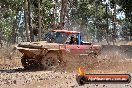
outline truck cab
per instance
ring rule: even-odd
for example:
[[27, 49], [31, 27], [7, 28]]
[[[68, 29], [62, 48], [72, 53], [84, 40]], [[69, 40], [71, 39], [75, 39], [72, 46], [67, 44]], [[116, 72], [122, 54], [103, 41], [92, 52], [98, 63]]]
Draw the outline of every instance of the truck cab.
[[[53, 43], [51, 42], [53, 42], [61, 44], [69, 44], [84, 45], [91, 45], [91, 43], [89, 42], [85, 42], [81, 40], [81, 37], [80, 32], [75, 31], [61, 30], [52, 30], [50, 31], [45, 35], [44, 40], [45, 41]], [[73, 38], [76, 42], [75, 44], [73, 40]]]
[[93, 55], [93, 52], [96, 56], [98, 54], [101, 47], [101, 45], [94, 45], [91, 43], [90, 42], [86, 42], [82, 41], [80, 32], [76, 31], [60, 30], [52, 30], [48, 32], [45, 36], [44, 41], [46, 41], [51, 43], [55, 42], [53, 43], [59, 43], [60, 45], [60, 49], [64, 49], [65, 51], [69, 51], [70, 53], [82, 55], [86, 55], [92, 53]]

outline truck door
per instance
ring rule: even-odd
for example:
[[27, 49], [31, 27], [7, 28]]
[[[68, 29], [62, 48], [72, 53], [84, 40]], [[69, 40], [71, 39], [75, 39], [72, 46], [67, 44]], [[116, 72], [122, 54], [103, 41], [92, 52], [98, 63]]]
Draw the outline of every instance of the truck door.
[[74, 45], [66, 44], [65, 47], [66, 51], [71, 53], [74, 54], [87, 55], [89, 53], [91, 46], [92, 45]]

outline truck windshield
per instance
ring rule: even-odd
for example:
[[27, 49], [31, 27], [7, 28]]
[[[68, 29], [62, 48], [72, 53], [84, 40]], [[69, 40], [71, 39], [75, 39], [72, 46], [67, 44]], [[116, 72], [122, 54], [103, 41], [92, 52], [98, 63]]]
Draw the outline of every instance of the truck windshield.
[[65, 43], [66, 39], [67, 41], [68, 34], [67, 34], [63, 32], [48, 32], [45, 36], [44, 40], [48, 42], [53, 42], [61, 44]]

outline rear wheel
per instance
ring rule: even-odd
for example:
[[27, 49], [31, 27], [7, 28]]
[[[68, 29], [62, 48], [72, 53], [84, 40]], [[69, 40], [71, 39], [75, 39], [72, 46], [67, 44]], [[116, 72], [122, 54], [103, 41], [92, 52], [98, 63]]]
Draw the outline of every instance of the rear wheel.
[[21, 60], [22, 66], [26, 69], [37, 69], [39, 67], [39, 63], [38, 62], [34, 60], [29, 60], [31, 59], [24, 56], [22, 56]]
[[47, 70], [48, 69], [49, 70], [54, 69], [59, 66], [59, 62], [61, 62], [59, 60], [56, 52], [49, 52], [47, 55], [42, 58], [41, 63], [43, 68]]
[[29, 64], [28, 59], [24, 56], [22, 56], [21, 59], [22, 66], [26, 69], [29, 69]]

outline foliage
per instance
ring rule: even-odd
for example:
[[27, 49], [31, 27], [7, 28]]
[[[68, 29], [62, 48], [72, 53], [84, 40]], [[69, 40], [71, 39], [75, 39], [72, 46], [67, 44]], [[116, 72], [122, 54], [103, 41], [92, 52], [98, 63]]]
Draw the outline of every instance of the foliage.
[[17, 28], [15, 26], [14, 24], [14, 21], [16, 21], [16, 23], [21, 20], [19, 19], [21, 18], [17, 17], [19, 13], [19, 11], [22, 11], [22, 1], [20, 0], [0, 0], [1, 8], [0, 12], [1, 14], [1, 19], [0, 24], [3, 35], [1, 35], [5, 38], [3, 39], [9, 40], [10, 37], [12, 37], [12, 31]]
[[[114, 9], [114, 6], [120, 6], [120, 9], [116, 10], [116, 14], [122, 12], [126, 13], [125, 14], [125, 19], [116, 19], [116, 32], [120, 32], [120, 36], [124, 37], [127, 36], [131, 36], [132, 34], [131, 29], [132, 31], [132, 0], [107, 0], [109, 1], [108, 6], [108, 13], [106, 13], [106, 5], [101, 2], [104, 0], [88, 0], [87, 2], [83, 2], [76, 0], [68, 0], [67, 10], [67, 14], [65, 18], [65, 22], [70, 26], [69, 28], [74, 29], [75, 27], [80, 30], [84, 32], [82, 35], [90, 37], [94, 42], [95, 40], [99, 41], [103, 40], [105, 38], [105, 34], [107, 27], [107, 17], [108, 19], [108, 24], [109, 34], [110, 38], [112, 36], [113, 26], [114, 22], [113, 21], [114, 14], [113, 16], [111, 8], [112, 9]], [[0, 0], [0, 40], [5, 40], [9, 42], [17, 42], [13, 40], [19, 40], [19, 38], [23, 41], [25, 41], [26, 33], [24, 32], [26, 32], [24, 24], [25, 24], [24, 13], [24, 0]], [[61, 6], [63, 2], [61, 0], [29, 0], [31, 5], [31, 14], [32, 26], [33, 30], [37, 30], [38, 32], [39, 24], [39, 19], [38, 21], [39, 15], [39, 8], [40, 10], [41, 24], [41, 28], [42, 34], [47, 30], [53, 27], [54, 22], [56, 22], [56, 25], [59, 25], [60, 19], [61, 10]], [[38, 3], [40, 3], [40, 8], [38, 7]], [[66, 25], [65, 24], [65, 28], [68, 28]], [[118, 28], [117, 29], [118, 26], [122, 26]], [[53, 4], [53, 1], [54, 1], [55, 4]]]
[[131, 32], [132, 28], [132, 0], [116, 0], [117, 2], [116, 3], [122, 8], [118, 10], [120, 11], [119, 12], [123, 11], [125, 14], [125, 18], [126, 16], [124, 23], [123, 27], [122, 25], [122, 30], [121, 35], [126, 38], [128, 39], [129, 38], [125, 36], [129, 36], [131, 41], [132, 39], [132, 30]]

